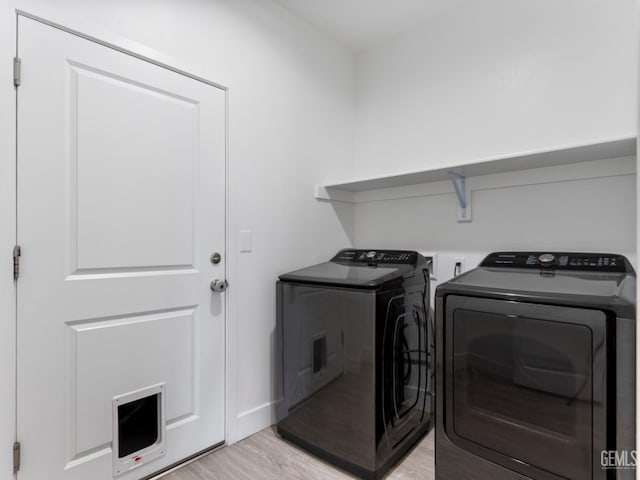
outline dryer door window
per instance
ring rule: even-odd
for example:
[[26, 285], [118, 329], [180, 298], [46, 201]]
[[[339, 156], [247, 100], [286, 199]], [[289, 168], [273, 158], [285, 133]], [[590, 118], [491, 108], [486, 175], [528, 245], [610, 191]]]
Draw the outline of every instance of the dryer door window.
[[446, 335], [446, 432], [455, 443], [525, 474], [541, 478], [592, 478], [593, 469], [599, 466], [599, 450], [595, 444], [606, 436], [603, 408], [605, 377], [605, 335], [606, 317], [602, 312], [582, 309], [456, 297], [447, 300]]

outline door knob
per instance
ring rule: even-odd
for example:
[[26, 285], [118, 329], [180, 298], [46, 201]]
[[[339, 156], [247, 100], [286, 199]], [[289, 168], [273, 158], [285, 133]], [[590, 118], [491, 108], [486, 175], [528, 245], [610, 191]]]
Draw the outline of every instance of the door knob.
[[223, 292], [227, 289], [228, 285], [227, 281], [225, 280], [214, 279], [210, 284], [210, 289], [215, 292]]

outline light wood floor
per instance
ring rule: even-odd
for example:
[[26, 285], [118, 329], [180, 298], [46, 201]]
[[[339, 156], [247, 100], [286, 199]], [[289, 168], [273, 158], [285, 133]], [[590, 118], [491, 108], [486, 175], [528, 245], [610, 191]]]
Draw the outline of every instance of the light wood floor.
[[[278, 480], [289, 479], [310, 480], [314, 479], [331, 480], [354, 479], [355, 477], [323, 461], [277, 436], [274, 427], [269, 427], [233, 445], [220, 449], [162, 477], [162, 480]], [[434, 434], [433, 430], [384, 477], [388, 480], [434, 480]]]

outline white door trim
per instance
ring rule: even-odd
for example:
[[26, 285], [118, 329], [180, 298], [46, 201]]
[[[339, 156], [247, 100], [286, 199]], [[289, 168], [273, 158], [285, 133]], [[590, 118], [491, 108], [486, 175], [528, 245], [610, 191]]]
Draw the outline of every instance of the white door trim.
[[[159, 60], [159, 57], [165, 57], [158, 52], [142, 45], [116, 36], [105, 32], [97, 32], [97, 36], [90, 35], [21, 10], [16, 10], [17, 16], [22, 16], [68, 33], [78, 36], [82, 38], [147, 62], [212, 86], [228, 91], [228, 87], [221, 84], [172, 66], [171, 64], [167, 63], [170, 59]], [[126, 46], [120, 46], [123, 42]]]
[[[235, 270], [234, 259], [230, 252], [229, 164], [229, 87], [172, 65], [181, 63], [179, 61], [141, 44], [102, 30], [92, 23], [80, 27], [84, 30], [91, 30], [95, 32], [95, 36], [19, 9], [14, 9], [10, 22], [3, 19], [2, 24], [11, 24], [12, 28], [6, 29], [3, 38], [10, 39], [14, 46], [13, 51], [17, 51], [17, 19], [21, 16], [79, 37], [211, 86], [224, 91], [225, 101], [225, 249], [223, 253], [225, 260], [225, 278], [229, 281], [232, 291], [236, 278], [230, 278]], [[235, 436], [233, 431], [236, 424], [235, 412], [232, 401], [236, 396], [236, 392], [233, 371], [233, 356], [229, 347], [234, 344], [235, 331], [229, 326], [233, 324], [230, 317], [235, 311], [235, 300], [236, 296], [227, 292], [227, 300], [225, 304], [225, 363], [224, 367], [225, 385], [225, 420], [224, 437], [226, 443]], [[7, 201], [2, 203], [7, 207], [0, 210], [0, 219], [7, 217], [13, 226], [10, 244], [12, 249], [15, 242], [16, 210], [16, 193], [15, 186], [17, 154], [16, 147], [16, 108], [11, 108], [11, 142], [6, 143], [6, 151], [11, 152], [11, 161], [0, 166], [0, 173], [7, 173], [0, 182]], [[16, 350], [16, 324], [17, 316], [15, 298], [15, 282], [10, 294], [6, 296], [8, 308], [6, 313], [11, 319], [7, 338], [11, 338], [11, 345], [5, 345], [11, 353], [13, 377], [10, 394], [12, 427], [11, 436], [16, 439]], [[8, 448], [1, 444], [2, 450], [0, 457], [0, 477], [4, 476], [2, 469], [11, 462]], [[4, 412], [0, 412], [0, 426], [3, 426], [3, 416]], [[5, 408], [2, 403], [4, 399], [0, 399], [0, 407]], [[5, 119], [0, 117], [0, 127]], [[0, 267], [5, 264], [4, 257]], [[5, 331], [3, 325], [0, 332]], [[219, 448], [219, 444], [211, 448]], [[0, 240], [6, 240], [1, 235]], [[12, 91], [14, 99], [16, 93]]]
[[6, 106], [0, 114], [0, 343], [0, 381], [3, 387], [0, 393], [0, 478], [13, 478], [13, 464], [12, 445], [16, 438], [16, 309], [16, 292], [12, 274], [12, 249], [16, 242], [16, 95], [12, 81], [12, 59], [16, 51], [16, 19], [15, 12], [11, 7], [11, 2], [5, 2], [0, 7], [0, 76], [3, 80], [0, 92], [0, 104]]

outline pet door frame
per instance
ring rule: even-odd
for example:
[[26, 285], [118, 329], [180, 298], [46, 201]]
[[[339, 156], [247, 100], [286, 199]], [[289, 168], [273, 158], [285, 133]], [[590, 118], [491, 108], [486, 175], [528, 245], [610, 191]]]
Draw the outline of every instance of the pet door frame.
[[[160, 383], [148, 387], [124, 394], [113, 397], [112, 402], [112, 422], [113, 434], [112, 441], [113, 475], [115, 477], [122, 475], [157, 458], [165, 455], [166, 451], [166, 432], [165, 409], [165, 383]], [[153, 395], [157, 395], [158, 406], [157, 415], [158, 424], [157, 428], [158, 434], [158, 438], [153, 444], [131, 453], [123, 457], [119, 457], [119, 432], [118, 407]]]

